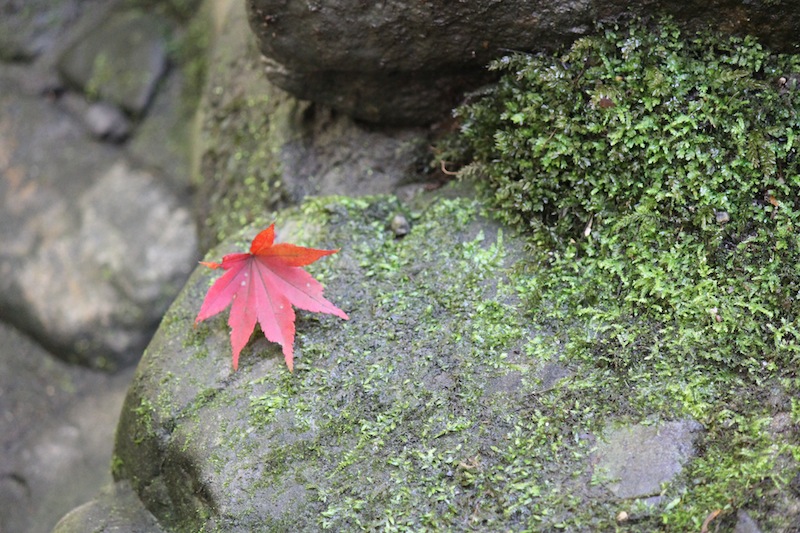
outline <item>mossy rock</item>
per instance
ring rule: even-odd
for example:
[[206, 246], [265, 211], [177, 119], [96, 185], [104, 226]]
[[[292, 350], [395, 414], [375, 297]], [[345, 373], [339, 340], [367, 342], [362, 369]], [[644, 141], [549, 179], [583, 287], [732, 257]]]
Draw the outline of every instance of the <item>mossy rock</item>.
[[[279, 346], [267, 342], [258, 331], [242, 354], [238, 371], [233, 371], [225, 316], [192, 325], [214, 272], [200, 267], [166, 316], [141, 363], [124, 408], [117, 436], [115, 478], [129, 479], [149, 510], [164, 524], [177, 530], [262, 531], [372, 528], [388, 526], [459, 528], [468, 523], [509, 527], [542, 521], [529, 497], [542, 492], [579, 494], [588, 479], [588, 441], [555, 421], [562, 415], [536, 396], [552, 394], [568, 370], [551, 358], [526, 354], [527, 344], [550, 335], [525, 319], [517, 284], [524, 243], [505, 228], [487, 219], [474, 199], [441, 197], [415, 207], [404, 206], [391, 196], [356, 200], [334, 197], [315, 199], [277, 217], [278, 236], [306, 246], [342, 249], [307, 269], [326, 285], [326, 297], [350, 314], [350, 320], [298, 312], [294, 374], [286, 370]], [[245, 248], [260, 227], [250, 227], [236, 241], [227, 241], [210, 256]], [[412, 230], [401, 240], [389, 227], [397, 213], [409, 219]]]
[[[215, 275], [205, 268], [196, 271], [162, 323], [139, 368], [124, 409], [117, 438], [114, 477], [127, 481], [165, 528], [180, 531], [300, 531], [374, 529], [399, 530], [697, 530], [712, 516], [712, 526], [731, 529], [741, 515], [774, 532], [797, 530], [800, 407], [794, 345], [795, 305], [779, 282], [794, 277], [793, 208], [781, 210], [770, 201], [719, 208], [719, 188], [692, 209], [676, 203], [641, 202], [643, 186], [614, 208], [609, 190], [593, 199], [584, 182], [558, 182], [580, 150], [559, 150], [552, 129], [526, 125], [526, 113], [559, 108], [533, 105], [515, 109], [501, 98], [474, 115], [496, 169], [485, 160], [475, 174], [489, 176], [500, 203], [475, 201], [474, 194], [425, 197], [408, 206], [391, 197], [313, 199], [276, 217], [280, 237], [297, 244], [342, 250], [308, 268], [326, 287], [326, 297], [350, 314], [350, 321], [299, 312], [294, 375], [285, 368], [279, 346], [266, 342], [257, 330], [233, 372], [225, 314], [192, 327], [203, 297]], [[669, 425], [678, 420], [702, 429], [684, 467], [649, 504], [613, 494], [617, 481], [594, 469], [597, 439]], [[599, 47], [600, 61], [542, 64], [563, 104], [601, 119], [605, 110], [624, 115], [637, 99], [600, 91], [592, 74], [606, 72], [607, 84], [636, 81], [635, 69], [617, 81], [614, 54], [661, 36], [663, 50], [647, 60], [678, 54], [683, 46], [672, 31], [640, 35], [581, 41], [573, 54], [590, 56]], [[703, 254], [743, 227], [756, 232], [755, 240], [733, 241], [751, 285], [720, 285], [714, 267], [722, 254], [683, 256], [701, 243]], [[208, 259], [247, 247], [251, 238], [273, 220], [260, 219], [217, 247]], [[770, 162], [757, 156], [780, 204], [788, 206], [795, 182], [769, 177]], [[553, 183], [562, 188], [550, 197], [560, 208], [520, 209]], [[520, 132], [521, 143], [499, 157], [492, 149], [500, 120], [508, 140]], [[695, 179], [697, 158], [675, 153], [667, 167]], [[611, 158], [613, 192], [624, 192], [626, 166]], [[538, 140], [555, 149], [546, 165], [527, 151]], [[556, 75], [564, 65], [576, 65], [588, 88], [575, 88], [574, 78]], [[398, 212], [410, 221], [410, 233], [398, 239], [390, 223]], [[729, 153], [748, 162], [737, 167], [752, 170], [746, 142]], [[616, 149], [636, 152], [644, 140], [633, 135]], [[762, 294], [736, 292], [763, 283], [779, 291]], [[660, 154], [691, 135], [691, 129], [679, 131]], [[542, 165], [521, 179], [506, 169]], [[524, 59], [513, 59], [517, 81], [525, 81]], [[746, 64], [767, 54], [743, 50], [738, 57]], [[758, 316], [786, 318], [772, 331]], [[726, 209], [733, 222], [718, 223], [713, 209]], [[770, 80], [763, 78], [747, 93], [754, 99]], [[554, 122], [569, 128], [568, 112], [556, 112]], [[723, 171], [732, 184], [753, 175]], [[789, 94], [791, 74], [785, 86], [774, 86], [778, 99]], [[609, 164], [598, 150], [587, 167]], [[524, 101], [538, 93], [515, 86]], [[787, 153], [793, 150], [787, 136], [777, 138]]]

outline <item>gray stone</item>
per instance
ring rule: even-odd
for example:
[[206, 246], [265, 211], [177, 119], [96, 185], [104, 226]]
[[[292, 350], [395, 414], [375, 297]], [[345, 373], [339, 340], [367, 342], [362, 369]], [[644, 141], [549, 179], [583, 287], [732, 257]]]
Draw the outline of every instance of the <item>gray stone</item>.
[[84, 0], [5, 0], [0, 6], [0, 61], [30, 61], [54, 46], [57, 41], [86, 9], [91, 9], [93, 4], [100, 3]]
[[121, 162], [109, 168], [79, 200], [80, 218], [74, 230], [55, 240], [43, 242], [37, 251], [26, 258], [24, 267], [17, 276], [22, 299], [36, 317], [48, 339], [58, 345], [72, 346], [76, 357], [83, 363], [102, 367], [129, 364], [137, 359], [150, 334], [150, 328], [157, 321], [193, 265], [196, 254], [196, 242], [193, 222], [187, 209], [179, 206], [150, 173], [132, 170]]
[[653, 425], [638, 424], [609, 430], [599, 442], [596, 457], [595, 475], [608, 480], [607, 487], [616, 497], [622, 499], [647, 498], [660, 495], [661, 485], [669, 482], [679, 473], [686, 462], [694, 456], [693, 443], [702, 428], [697, 422], [689, 420], [679, 420]]
[[300, 139], [285, 143], [282, 147], [280, 158], [283, 168], [283, 182], [289, 189], [292, 197], [296, 202], [309, 195], [347, 194], [357, 196], [394, 192], [401, 188], [406, 181], [420, 175], [416, 169], [426, 153], [427, 143], [423, 131], [412, 129], [386, 129], [377, 131], [362, 127], [347, 117], [337, 116], [318, 109], [311, 115], [314, 119], [310, 128], [298, 130], [303, 135]]
[[0, 403], [3, 407], [0, 418], [0, 488], [0, 530], [4, 533], [23, 533], [31, 531], [49, 531], [62, 515], [75, 506], [88, 500], [111, 479], [108, 466], [111, 458], [113, 431], [132, 371], [112, 377], [104, 374], [65, 365], [20, 333], [0, 322]]
[[162, 533], [162, 529], [154, 517], [143, 506], [140, 501], [127, 482], [123, 481], [106, 486], [95, 499], [72, 510], [59, 521], [53, 529], [53, 533], [85, 533], [89, 531], [100, 533]]
[[59, 70], [68, 82], [84, 91], [88, 96], [113, 102], [135, 115], [141, 114], [149, 104], [155, 92], [157, 84], [167, 69], [167, 36], [170, 28], [164, 18], [135, 11], [118, 11], [111, 13], [108, 19], [92, 29], [64, 52], [58, 63]]
[[446, 115], [466, 88], [474, 88], [486, 81], [485, 65], [492, 59], [514, 51], [553, 50], [591, 31], [596, 20], [613, 20], [629, 12], [648, 15], [663, 8], [692, 29], [711, 25], [723, 31], [754, 34], [785, 51], [796, 51], [796, 30], [800, 22], [797, 0], [741, 2], [737, 0], [723, 0], [710, 4], [696, 0], [623, 2], [616, 0], [573, 0], [546, 2], [484, 0], [458, 3], [447, 0], [416, 2], [392, 2], [277, 0], [252, 0], [247, 2], [251, 25], [259, 40], [260, 49], [269, 60], [266, 73], [275, 84], [301, 98], [320, 102], [363, 120], [385, 123], [429, 123]]
[[194, 225], [187, 208], [180, 206], [181, 201], [152, 174], [132, 169], [117, 149], [91, 141], [71, 117], [46, 100], [19, 95], [0, 75], [0, 85], [12, 90], [0, 93], [0, 288], [0, 317], [25, 331], [55, 352], [93, 366], [113, 366], [135, 362], [164, 310], [196, 260]]
[[13, 87], [0, 76], [0, 105], [0, 240], [0, 317], [33, 334], [38, 332], [40, 338], [45, 333], [35, 313], [24, 301], [19, 282], [19, 277], [30, 258], [44, 242], [56, 242], [77, 224], [79, 216], [70, 205], [70, 200], [78, 197], [91, 186], [98, 168], [111, 164], [116, 156], [114, 151], [104, 146], [95, 146], [85, 137], [82, 129], [67, 115], [47, 101], [23, 96], [6, 89]]
[[394, 234], [398, 237], [402, 237], [406, 235], [410, 230], [410, 225], [406, 217], [402, 214], [396, 214], [392, 219], [390, 223], [390, 227]]
[[116, 284], [130, 301], [143, 306], [162, 307], [172, 299], [172, 294], [164, 294], [164, 286], [178, 289], [193, 266], [192, 261], [196, 254], [196, 243], [193, 223], [188, 209], [178, 205], [165, 191], [152, 174], [128, 168], [124, 163], [118, 163], [108, 170], [81, 200], [83, 223], [79, 237], [82, 241], [84, 260], [92, 258], [103, 268], [120, 274]]
[[101, 140], [107, 140], [113, 142], [120, 142], [124, 140], [129, 136], [131, 129], [131, 124], [121, 109], [114, 105], [106, 102], [98, 102], [89, 106], [84, 119], [87, 127], [93, 136]]
[[740, 509], [736, 512], [737, 520], [734, 530], [734, 533], [762, 533], [756, 522], [752, 519], [746, 511]]
[[67, 92], [56, 99], [58, 107], [65, 110], [83, 124], [89, 134], [97, 139], [117, 143], [126, 139], [131, 132], [131, 123], [120, 108], [107, 102], [90, 102], [81, 93]]

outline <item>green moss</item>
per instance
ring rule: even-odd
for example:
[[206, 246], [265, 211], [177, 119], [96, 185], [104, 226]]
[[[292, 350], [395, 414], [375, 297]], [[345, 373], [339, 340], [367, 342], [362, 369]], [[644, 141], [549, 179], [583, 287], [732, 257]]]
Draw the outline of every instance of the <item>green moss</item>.
[[116, 454], [112, 454], [111, 465], [110, 467], [113, 479], [118, 479], [120, 474], [124, 468], [124, 461], [121, 457]]
[[[504, 74], [498, 85], [476, 102], [459, 111], [463, 122], [461, 147], [469, 150], [475, 162], [461, 174], [477, 178], [500, 218], [530, 235], [532, 260], [517, 279], [517, 292], [529, 307], [529, 318], [557, 335], [528, 341], [524, 349], [536, 358], [558, 350], [565, 364], [579, 366], [581, 374], [565, 382], [549, 415], [555, 428], [571, 422], [555, 412], [569, 412], [591, 428], [593, 417], [628, 415], [632, 418], [692, 416], [708, 428], [700, 457], [688, 468], [686, 485], [674, 484], [672, 500], [645, 523], [654, 528], [660, 523], [676, 530], [698, 529], [711, 509], [723, 509], [722, 520], [732, 521], [735, 508], [746, 508], [769, 526], [780, 527], [780, 502], [761, 497], [785, 488], [785, 479], [798, 473], [796, 437], [769, 432], [768, 421], [790, 408], [782, 400], [765, 413], [763, 396], [794, 397], [800, 392], [795, 381], [787, 380], [799, 363], [800, 261], [800, 166], [795, 138], [800, 122], [795, 72], [800, 72], [800, 57], [772, 55], [751, 38], [723, 38], [710, 35], [685, 36], [667, 21], [659, 26], [604, 29], [599, 36], [582, 38], [560, 56], [514, 55], [492, 65]], [[578, 391], [587, 394], [585, 407], [570, 404]], [[537, 435], [537, 429], [523, 425], [520, 435]], [[543, 491], [531, 501], [549, 501]]]
[[185, 79], [182, 91], [181, 105], [183, 106], [183, 113], [187, 118], [193, 116], [201, 99], [203, 89], [207, 74], [211, 32], [211, 21], [210, 6], [206, 2], [199, 12], [195, 12], [185, 25], [176, 31], [169, 44], [170, 57], [174, 63], [178, 65]]
[[[137, 445], [142, 443], [145, 439], [153, 433], [153, 420], [155, 408], [148, 398], [140, 398], [139, 404], [133, 409], [133, 412], [140, 423], [142, 431], [140, 435], [137, 435], [134, 441]], [[121, 460], [118, 465], [125, 464]]]

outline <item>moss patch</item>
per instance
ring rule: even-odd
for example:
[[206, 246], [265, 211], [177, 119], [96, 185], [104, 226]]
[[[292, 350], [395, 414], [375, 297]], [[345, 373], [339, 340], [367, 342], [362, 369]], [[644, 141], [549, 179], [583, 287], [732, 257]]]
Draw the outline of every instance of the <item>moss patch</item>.
[[[645, 416], [692, 416], [707, 428], [700, 456], [687, 469], [685, 487], [666, 489], [669, 503], [646, 519], [646, 528], [698, 529], [711, 510], [722, 509], [721, 522], [731, 525], [736, 509], [747, 509], [766, 530], [790, 527], [798, 520], [787, 483], [798, 475], [798, 436], [780, 423], [791, 409], [790, 399], [798, 395], [800, 256], [800, 172], [795, 135], [800, 129], [797, 57], [772, 55], [752, 39], [682, 35], [669, 21], [654, 27], [607, 28], [595, 37], [583, 38], [560, 56], [515, 55], [492, 65], [505, 74], [499, 84], [480, 100], [461, 110], [464, 143], [476, 162], [462, 173], [477, 177], [500, 218], [528, 232], [534, 265], [520, 279], [531, 319], [558, 332], [563, 362], [583, 369], [568, 383], [570, 391], [602, 388], [617, 413], [628, 412], [633, 419]], [[531, 355], [551, 351], [545, 340], [534, 340], [525, 347]]]

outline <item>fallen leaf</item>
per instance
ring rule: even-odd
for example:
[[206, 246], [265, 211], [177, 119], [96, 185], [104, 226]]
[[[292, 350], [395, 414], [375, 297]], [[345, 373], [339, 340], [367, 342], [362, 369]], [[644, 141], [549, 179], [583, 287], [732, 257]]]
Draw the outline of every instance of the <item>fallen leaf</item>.
[[293, 346], [295, 334], [295, 314], [292, 306], [309, 311], [332, 314], [345, 319], [349, 318], [345, 313], [323, 297], [323, 286], [301, 267], [312, 263], [320, 258], [337, 252], [339, 250], [321, 250], [284, 243], [274, 244], [275, 232], [273, 224], [256, 236], [252, 241], [249, 253], [235, 253], [224, 256], [221, 263], [201, 262], [205, 266], [214, 269], [221, 268], [226, 271], [209, 289], [196, 319], [195, 324], [219, 313], [231, 305], [228, 323], [231, 328], [231, 341], [233, 356], [233, 368], [237, 369], [240, 352], [248, 342], [257, 321], [268, 340], [281, 345], [287, 367], [293, 372]]

